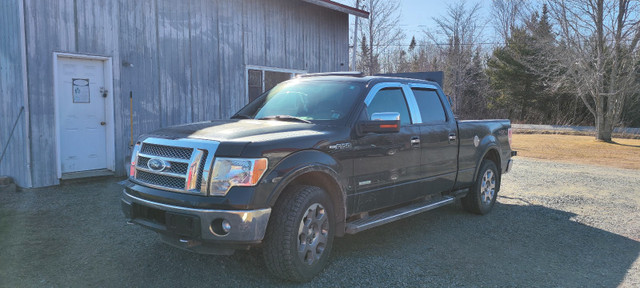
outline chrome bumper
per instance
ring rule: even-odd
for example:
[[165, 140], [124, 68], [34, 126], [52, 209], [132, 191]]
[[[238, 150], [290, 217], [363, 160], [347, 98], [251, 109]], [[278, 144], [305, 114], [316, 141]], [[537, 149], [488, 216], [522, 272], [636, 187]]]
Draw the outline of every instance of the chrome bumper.
[[[123, 191], [122, 202], [122, 206], [125, 216], [132, 222], [153, 230], [157, 231], [162, 234], [173, 234], [164, 223], [158, 223], [137, 217], [134, 212], [133, 205], [138, 205], [166, 212], [189, 216], [199, 220], [199, 228], [197, 240], [231, 243], [240, 243], [257, 242], [261, 241], [264, 237], [271, 211], [271, 208], [252, 210], [222, 210], [196, 209], [163, 204], [150, 201], [133, 196]], [[226, 219], [232, 226], [227, 235], [221, 235], [214, 232], [213, 222], [218, 219]], [[186, 241], [192, 239], [183, 239]]]

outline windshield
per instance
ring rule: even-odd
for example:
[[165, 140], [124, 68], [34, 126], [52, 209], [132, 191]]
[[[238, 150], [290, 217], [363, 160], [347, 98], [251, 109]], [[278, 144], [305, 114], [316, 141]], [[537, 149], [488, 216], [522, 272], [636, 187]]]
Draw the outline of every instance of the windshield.
[[310, 80], [306, 81], [293, 80], [284, 82], [276, 86], [239, 111], [233, 118], [273, 119], [280, 120], [289, 121], [293, 119], [300, 121], [309, 122], [336, 121], [344, 119], [348, 114], [360, 94], [362, 87], [361, 83], [326, 81], [319, 80], [315, 81]]

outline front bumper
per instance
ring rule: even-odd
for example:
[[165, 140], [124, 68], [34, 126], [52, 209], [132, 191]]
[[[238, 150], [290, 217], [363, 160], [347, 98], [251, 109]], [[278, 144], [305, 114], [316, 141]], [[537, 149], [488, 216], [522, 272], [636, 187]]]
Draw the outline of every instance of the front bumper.
[[[252, 245], [259, 244], [264, 237], [271, 211], [271, 208], [252, 210], [229, 210], [197, 209], [170, 205], [154, 202], [133, 196], [123, 191], [121, 203], [123, 212], [129, 221], [160, 233], [163, 240], [169, 244], [196, 252], [210, 254], [230, 254], [237, 249], [246, 249]], [[215, 227], [223, 220], [227, 220], [232, 228], [225, 234]]]

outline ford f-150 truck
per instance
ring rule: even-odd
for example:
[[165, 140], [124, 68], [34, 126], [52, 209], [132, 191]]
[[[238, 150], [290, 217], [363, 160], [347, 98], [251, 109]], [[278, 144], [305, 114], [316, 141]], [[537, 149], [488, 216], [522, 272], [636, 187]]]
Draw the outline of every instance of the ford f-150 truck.
[[510, 120], [458, 121], [451, 110], [449, 102], [437, 83], [413, 79], [363, 76], [356, 73], [306, 74], [277, 85], [243, 108], [228, 120], [217, 120], [170, 127], [141, 136], [133, 149], [128, 180], [124, 183], [121, 205], [128, 221], [158, 232], [163, 240], [172, 245], [200, 253], [231, 254], [236, 250], [259, 246], [269, 270], [278, 277], [298, 281], [307, 281], [321, 271], [327, 262], [335, 237], [352, 234], [460, 200], [466, 210], [479, 214], [489, 213], [496, 200], [502, 175], [510, 170], [512, 160]]

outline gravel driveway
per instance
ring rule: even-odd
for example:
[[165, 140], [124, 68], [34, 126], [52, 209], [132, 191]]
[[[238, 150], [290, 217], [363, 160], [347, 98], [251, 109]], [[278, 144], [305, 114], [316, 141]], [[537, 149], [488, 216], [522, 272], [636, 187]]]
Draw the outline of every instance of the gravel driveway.
[[[326, 270], [304, 287], [368, 287], [377, 286], [446, 287], [492, 287], [496, 286], [537, 287], [640, 287], [640, 171], [540, 161], [518, 157], [513, 172], [504, 176], [501, 194], [496, 207], [488, 216], [478, 216], [465, 213], [458, 205], [445, 207], [357, 234], [336, 239], [331, 261]], [[289, 286], [296, 284], [273, 279], [264, 269], [259, 251], [238, 252], [233, 256], [212, 256], [200, 255], [170, 247], [160, 242], [155, 234], [137, 226], [126, 225], [119, 208], [120, 186], [112, 179], [13, 193], [0, 193], [0, 287], [124, 287], [196, 287], [203, 286], [226, 287]]]

